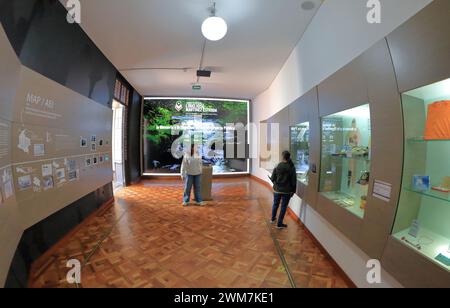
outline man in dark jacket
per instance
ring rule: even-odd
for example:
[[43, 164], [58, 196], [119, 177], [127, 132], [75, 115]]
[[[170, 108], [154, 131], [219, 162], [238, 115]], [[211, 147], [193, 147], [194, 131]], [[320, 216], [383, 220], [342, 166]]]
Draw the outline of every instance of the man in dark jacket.
[[273, 182], [274, 196], [274, 202], [272, 212], [272, 219], [271, 221], [273, 225], [277, 220], [276, 216], [281, 202], [281, 210], [277, 226], [278, 229], [282, 229], [287, 228], [287, 225], [283, 223], [284, 219], [287, 209], [290, 200], [296, 191], [297, 183], [297, 179], [296, 170], [294, 165], [291, 159], [291, 155], [288, 151], [282, 152], [283, 161], [275, 168], [271, 177], [271, 181]]

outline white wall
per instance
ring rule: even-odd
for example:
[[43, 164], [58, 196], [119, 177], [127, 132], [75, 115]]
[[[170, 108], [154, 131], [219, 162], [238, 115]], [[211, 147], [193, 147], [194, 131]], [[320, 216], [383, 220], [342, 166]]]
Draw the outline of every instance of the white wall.
[[[433, 0], [381, 0], [382, 12], [382, 19], [381, 24], [368, 24], [366, 17], [369, 10], [366, 6], [367, 0], [327, 0], [323, 4], [302, 38], [269, 88], [253, 99], [252, 120], [256, 124], [272, 116], [357, 57], [429, 4]], [[305, 207], [302, 219], [310, 230], [349, 276], [359, 286], [367, 286], [365, 279], [358, 270], [365, 270], [365, 264], [367, 257], [309, 207]], [[252, 174], [268, 182], [267, 172], [259, 167], [259, 159], [252, 159]], [[294, 212], [300, 216], [301, 202], [300, 198], [294, 198], [290, 205]], [[383, 287], [398, 287], [399, 284], [389, 277]]]

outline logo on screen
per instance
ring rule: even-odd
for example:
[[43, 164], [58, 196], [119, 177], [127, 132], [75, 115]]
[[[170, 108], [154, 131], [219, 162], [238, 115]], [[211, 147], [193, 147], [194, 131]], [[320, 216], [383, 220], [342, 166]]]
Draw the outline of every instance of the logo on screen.
[[179, 113], [183, 108], [183, 106], [181, 102], [179, 100], [178, 102], [176, 102], [175, 108]]

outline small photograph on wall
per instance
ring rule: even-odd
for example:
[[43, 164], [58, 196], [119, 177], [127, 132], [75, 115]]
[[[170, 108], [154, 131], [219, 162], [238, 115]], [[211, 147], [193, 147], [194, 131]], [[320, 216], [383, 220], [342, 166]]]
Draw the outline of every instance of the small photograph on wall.
[[37, 157], [44, 156], [45, 154], [45, 145], [43, 144], [35, 144], [34, 147], [34, 156]]
[[84, 148], [88, 146], [87, 145], [88, 143], [86, 138], [80, 137], [80, 147]]
[[20, 166], [21, 167], [16, 167], [16, 172], [20, 174], [29, 174], [33, 172], [33, 168], [32, 167]]
[[46, 191], [53, 188], [54, 187], [54, 183], [53, 178], [52, 176], [47, 176], [43, 178], [43, 187], [44, 191]]
[[96, 143], [92, 143], [91, 146], [91, 151], [95, 152], [96, 150]]
[[50, 176], [54, 173], [53, 172], [52, 164], [46, 164], [42, 165], [42, 175], [43, 177]]
[[78, 179], [78, 170], [72, 170], [68, 172], [68, 180], [70, 181], [74, 181]]
[[10, 198], [14, 195], [14, 191], [12, 182], [10, 179], [8, 182], [4, 183], [4, 196], [5, 200], [9, 199]]
[[96, 135], [92, 135], [91, 138], [91, 142], [95, 143], [97, 140], [97, 136]]
[[58, 168], [55, 172], [57, 183], [57, 185], [60, 185], [66, 182], [66, 176], [64, 167], [59, 169]]
[[65, 169], [63, 168], [59, 168], [61, 169], [57, 169], [55, 173], [56, 173], [56, 179], [59, 180], [65, 179]]
[[99, 157], [99, 162], [101, 165], [104, 161], [104, 157], [105, 156], [101, 155]]
[[38, 177], [34, 177], [33, 180], [33, 191], [36, 192], [41, 192], [42, 186], [41, 180]]
[[92, 165], [92, 158], [91, 157], [87, 157], [85, 160], [85, 164], [87, 168], [88, 167]]
[[73, 171], [77, 169], [77, 167], [76, 160], [68, 160], [67, 163], [67, 167], [68, 171]]
[[18, 178], [18, 186], [21, 191], [29, 189], [32, 185], [32, 182], [31, 175], [25, 175], [27, 176], [22, 176]]
[[98, 160], [99, 160], [98, 156], [94, 156], [93, 159], [93, 164], [96, 165], [98, 164]]
[[3, 170], [1, 179], [3, 183], [4, 200], [5, 199], [6, 200], [13, 196], [14, 194], [13, 183], [12, 174], [12, 170], [9, 168]]
[[100, 139], [99, 144], [100, 147], [103, 146], [104, 142], [103, 139]]

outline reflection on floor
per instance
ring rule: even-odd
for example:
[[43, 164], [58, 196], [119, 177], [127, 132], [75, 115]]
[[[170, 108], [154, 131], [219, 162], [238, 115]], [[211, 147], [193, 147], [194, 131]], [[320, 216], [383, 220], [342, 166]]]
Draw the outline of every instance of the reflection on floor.
[[[182, 188], [179, 182], [168, 180], [164, 182], [148, 181], [117, 192], [115, 204], [107, 210], [91, 218], [72, 236], [58, 245], [51, 257], [32, 273], [31, 287], [76, 287], [66, 282], [67, 260], [76, 259], [82, 262], [81, 287], [193, 287], [197, 288], [214, 287], [302, 287], [349, 287], [344, 279], [334, 268], [329, 259], [323, 255], [312, 239], [301, 226], [295, 223], [291, 218], [287, 218], [288, 230], [278, 231], [268, 224], [272, 195], [266, 187], [249, 178], [215, 180], [213, 191], [214, 201], [203, 208], [194, 206], [186, 208], [181, 207]], [[275, 244], [281, 248], [293, 281], [290, 281]]]

